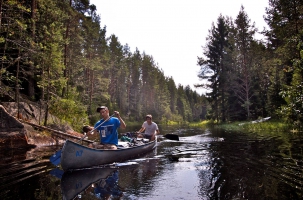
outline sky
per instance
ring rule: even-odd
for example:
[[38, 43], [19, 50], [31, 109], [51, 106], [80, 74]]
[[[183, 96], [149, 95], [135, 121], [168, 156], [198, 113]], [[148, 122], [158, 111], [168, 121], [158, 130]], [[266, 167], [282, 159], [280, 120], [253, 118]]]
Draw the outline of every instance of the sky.
[[[132, 53], [137, 49], [142, 53], [152, 56], [159, 69], [163, 70], [165, 76], [173, 78], [177, 87], [179, 83], [185, 87], [188, 85], [199, 94], [204, 94], [206, 90], [194, 88], [194, 84], [202, 84], [197, 75], [201, 67], [197, 65], [197, 57], [203, 57], [203, 47], [206, 43], [206, 38], [213, 23], [217, 24], [217, 20], [220, 15], [232, 17], [234, 21], [239, 13], [242, 4], [249, 18], [258, 30], [262, 31], [267, 25], [263, 17], [265, 14], [265, 7], [268, 7], [268, 0], [90, 0], [90, 3], [96, 5], [97, 9], [97, 13], [101, 16], [101, 27], [106, 26], [107, 37], [115, 33], [122, 46], [128, 44]], [[256, 35], [256, 39], [261, 39], [261, 35]]]

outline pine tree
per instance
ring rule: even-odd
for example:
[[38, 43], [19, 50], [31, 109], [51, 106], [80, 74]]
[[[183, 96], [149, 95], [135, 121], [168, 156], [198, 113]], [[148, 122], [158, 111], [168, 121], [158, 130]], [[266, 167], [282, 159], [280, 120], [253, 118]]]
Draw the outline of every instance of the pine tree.
[[250, 25], [250, 20], [247, 15], [245, 11], [243, 6], [241, 6], [241, 9], [235, 21], [235, 55], [236, 55], [234, 59], [235, 65], [233, 72], [237, 75], [232, 85], [235, 92], [237, 98], [241, 105], [246, 111], [246, 118], [249, 119], [251, 118], [251, 111], [250, 109], [253, 104], [252, 98], [253, 98], [255, 94], [254, 89], [254, 84], [257, 84], [254, 80], [255, 72], [257, 69], [253, 67], [253, 59], [254, 61], [253, 55], [251, 51], [251, 47], [253, 40], [253, 35], [255, 34], [256, 30], [253, 25]]
[[226, 89], [228, 85], [227, 80], [227, 64], [225, 61], [225, 54], [226, 50], [229, 46], [228, 41], [228, 32], [229, 34], [227, 23], [225, 18], [220, 15], [217, 21], [217, 27], [213, 24], [208, 36], [207, 40], [207, 44], [205, 48], [204, 55], [206, 56], [206, 60], [202, 58], [198, 58], [198, 63], [201, 67], [200, 74], [197, 76], [201, 79], [206, 79], [209, 83], [200, 86], [206, 86], [212, 91], [207, 94], [213, 111], [212, 118], [218, 121], [220, 120], [224, 122], [226, 119], [226, 99], [225, 95], [226, 93]]

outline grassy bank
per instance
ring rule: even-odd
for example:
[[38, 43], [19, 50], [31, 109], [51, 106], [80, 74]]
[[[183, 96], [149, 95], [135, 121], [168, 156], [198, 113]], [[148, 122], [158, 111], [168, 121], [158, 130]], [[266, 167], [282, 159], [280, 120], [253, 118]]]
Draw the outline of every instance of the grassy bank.
[[223, 123], [217, 124], [212, 121], [205, 121], [197, 123], [190, 123], [189, 126], [196, 127], [210, 127], [208, 126], [220, 128], [227, 130], [240, 131], [256, 132], [261, 131], [268, 131], [295, 132], [299, 132], [299, 130], [294, 128], [291, 124], [289, 124], [279, 121], [271, 120], [266, 121], [257, 123], [253, 123], [250, 121], [243, 122], [239, 122]]
[[[166, 122], [165, 125], [176, 126], [180, 126], [198, 127], [203, 128], [210, 127], [221, 128], [227, 130], [235, 131], [250, 132], [271, 131], [280, 132], [303, 132], [298, 129], [297, 129], [292, 126], [292, 124], [288, 124], [281, 121], [274, 120], [270, 120], [262, 122], [257, 123], [253, 123], [250, 121], [239, 121], [227, 123], [220, 123], [218, 124], [213, 121], [205, 120], [204, 121], [198, 122], [184, 123], [184, 122], [181, 124], [177, 122], [171, 121]], [[129, 126], [141, 126], [143, 122], [139, 122], [135, 121], [137, 122], [127, 122], [128, 127]], [[157, 124], [159, 125], [163, 125], [165, 124], [159, 123]]]
[[126, 126], [141, 126], [143, 122], [142, 120], [142, 122], [136, 121], [126, 121], [124, 122], [128, 125]]

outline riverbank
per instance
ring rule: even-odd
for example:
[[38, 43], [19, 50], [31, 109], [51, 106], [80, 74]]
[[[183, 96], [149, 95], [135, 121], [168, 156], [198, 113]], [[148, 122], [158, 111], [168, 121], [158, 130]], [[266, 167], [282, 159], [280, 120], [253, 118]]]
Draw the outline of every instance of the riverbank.
[[261, 122], [257, 123], [253, 123], [252, 121], [244, 121], [239, 122], [239, 121], [228, 123], [221, 123], [217, 124], [212, 121], [206, 121], [190, 123], [189, 124], [190, 127], [209, 127], [220, 128], [226, 130], [234, 131], [251, 132], [266, 131], [287, 132], [291, 132], [295, 133], [298, 132], [302, 132], [302, 128], [301, 131], [298, 127], [296, 130], [292, 124], [288, 124], [284, 122], [276, 120], [269, 120]]
[[0, 105], [0, 149], [12, 149], [23, 148], [27, 149], [29, 148], [45, 146], [56, 145], [64, 143], [66, 138], [75, 138], [77, 139], [83, 137], [83, 134], [75, 131], [67, 124], [59, 120], [54, 116], [49, 117], [51, 120], [48, 126], [42, 126], [39, 119], [44, 119], [44, 110], [40, 111], [38, 107], [33, 104], [22, 102], [19, 103], [19, 106], [13, 102], [2, 103]]

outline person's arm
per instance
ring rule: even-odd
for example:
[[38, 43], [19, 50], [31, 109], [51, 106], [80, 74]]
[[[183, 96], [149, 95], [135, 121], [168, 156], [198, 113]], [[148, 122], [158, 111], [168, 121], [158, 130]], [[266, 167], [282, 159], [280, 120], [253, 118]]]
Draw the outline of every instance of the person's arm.
[[138, 131], [137, 132], [137, 133], [141, 133], [146, 129], [144, 127], [140, 127], [142, 128]]
[[156, 132], [154, 133], [159, 134], [160, 133], [157, 123], [156, 126]]
[[115, 111], [115, 115], [116, 115], [120, 122], [120, 126], [123, 130], [124, 129], [126, 128], [126, 124], [125, 123], [121, 117], [118, 111]]

